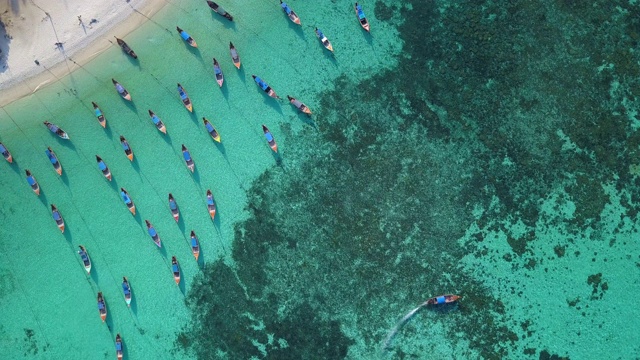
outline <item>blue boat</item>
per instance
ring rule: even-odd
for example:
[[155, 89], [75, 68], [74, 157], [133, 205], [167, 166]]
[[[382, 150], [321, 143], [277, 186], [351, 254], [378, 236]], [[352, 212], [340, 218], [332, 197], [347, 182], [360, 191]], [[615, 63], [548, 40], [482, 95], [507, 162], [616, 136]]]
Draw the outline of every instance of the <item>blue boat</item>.
[[40, 194], [40, 188], [38, 183], [35, 178], [27, 168], [25, 171], [28, 183], [37, 196], [38, 195]]
[[146, 225], [148, 230], [148, 234], [149, 234], [156, 245], [160, 248], [161, 246], [161, 240], [155, 229], [151, 223], [147, 220], [145, 220]]
[[128, 208], [131, 213], [132, 213], [135, 217], [136, 209], [135, 205], [133, 201], [130, 197], [127, 191], [123, 188], [121, 188], [120, 195], [125, 204]]
[[189, 45], [195, 48], [197, 48], [198, 47], [196, 41], [185, 31], [179, 27], [176, 27], [176, 29], [179, 33], [182, 39], [186, 41]]
[[182, 149], [183, 157], [189, 170], [193, 173], [194, 171], [195, 165], [193, 160], [188, 150], [184, 144], [182, 144]]
[[261, 89], [271, 97], [274, 98], [279, 99], [279, 98], [273, 89], [265, 82], [259, 77], [254, 75], [252, 75], [252, 76], [254, 80]]

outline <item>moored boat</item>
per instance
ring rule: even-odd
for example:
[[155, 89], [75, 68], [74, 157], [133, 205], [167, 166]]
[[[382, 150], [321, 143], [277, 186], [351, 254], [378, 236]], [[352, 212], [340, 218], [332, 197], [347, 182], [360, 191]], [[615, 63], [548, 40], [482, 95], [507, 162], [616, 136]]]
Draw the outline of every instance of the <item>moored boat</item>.
[[120, 188], [120, 195], [123, 201], [128, 208], [131, 213], [135, 216], [136, 212], [136, 208], [134, 203], [132, 199], [130, 197], [128, 193], [124, 188]]
[[207, 206], [210, 216], [212, 220], [215, 218], [216, 212], [217, 210], [215, 201], [212, 194], [211, 190], [208, 189], [206, 193], [206, 198]]
[[114, 36], [116, 39], [118, 44], [126, 54], [130, 56], [135, 59], [139, 58], [138, 57], [137, 54], [133, 51], [125, 41]]
[[147, 220], [145, 220], [146, 225], [148, 230], [148, 233], [156, 245], [160, 248], [161, 246], [161, 240], [155, 229], [151, 223]]
[[461, 298], [461, 296], [451, 294], [447, 294], [428, 299], [425, 303], [427, 305], [437, 305], [454, 303], [455, 302]]
[[229, 20], [229, 21], [233, 21], [233, 16], [231, 15], [227, 12], [220, 6], [216, 3], [212, 1], [207, 0], [207, 3], [210, 8], [215, 12]]
[[214, 140], [219, 143], [221, 142], [221, 138], [218, 132], [217, 131], [209, 121], [204, 117], [203, 116], [203, 121], [206, 129], [207, 131], [213, 139]]
[[107, 312], [106, 303], [103, 297], [102, 292], [98, 292], [97, 299], [98, 308], [100, 317], [103, 323], [105, 321], [107, 316]]
[[182, 39], [186, 41], [189, 45], [195, 48], [197, 48], [198, 47], [196, 41], [185, 31], [179, 27], [176, 27], [176, 29], [179, 33]]
[[123, 277], [122, 287], [125, 301], [128, 307], [130, 307], [132, 296], [131, 288], [127, 278]]
[[281, 0], [280, 0], [280, 4], [282, 8], [287, 15], [290, 20], [296, 24], [301, 25], [301, 24], [300, 20], [298, 16], [286, 3]]
[[321, 42], [324, 47], [328, 50], [332, 52], [333, 52], [333, 48], [332, 45], [325, 35], [324, 35], [320, 29], [316, 28], [315, 27], [315, 32], [317, 36]]
[[56, 206], [53, 204], [51, 204], [52, 216], [55, 221], [57, 226], [62, 233], [64, 233], [65, 228], [65, 224], [64, 220]]
[[175, 283], [179, 285], [181, 279], [180, 270], [179, 264], [175, 256], [172, 256], [172, 270]]
[[218, 83], [219, 87], [223, 87], [222, 86], [224, 82], [224, 76], [221, 69], [219, 64], [215, 57], [214, 59], [213, 57], [213, 63], [214, 71], [217, 83]]
[[63, 139], [69, 139], [69, 137], [67, 133], [59, 127], [56, 125], [47, 121], [44, 121], [44, 123], [50, 131], [58, 136]]
[[273, 136], [270, 132], [268, 128], [264, 125], [262, 125], [262, 127], [265, 137], [267, 140], [270, 147], [273, 151], [277, 153], [278, 149], [277, 143], [276, 142]]
[[123, 358], [123, 344], [122, 339], [119, 333], [116, 335], [115, 346], [117, 357], [118, 360], [122, 360]]
[[45, 151], [56, 172], [61, 176], [62, 174], [62, 167], [54, 151], [49, 147]]
[[192, 251], [197, 263], [199, 256], [200, 252], [200, 248], [199, 241], [193, 230], [192, 230], [190, 235], [191, 239], [190, 242]]
[[88, 274], [90, 273], [92, 266], [91, 261], [87, 252], [84, 246], [80, 245], [79, 246], [78, 254], [80, 255], [85, 269]]
[[259, 77], [254, 75], [252, 75], [252, 76], [254, 80], [261, 89], [271, 97], [274, 98], [279, 99], [279, 98], [273, 89], [265, 82]]
[[299, 110], [304, 113], [308, 115], [311, 115], [312, 113], [311, 111], [306, 105], [295, 98], [288, 95], [287, 96], [287, 97], [292, 105], [293, 105]]
[[191, 101], [183, 87], [178, 82], [177, 87], [181, 100], [188, 111], [191, 112], [193, 111], [193, 106]]
[[14, 162], [13, 161], [13, 158], [11, 154], [7, 148], [0, 142], [0, 153], [2, 153], [3, 157], [10, 163]]
[[39, 195], [40, 193], [40, 188], [38, 183], [35, 178], [27, 168], [25, 171], [28, 184], [29, 184], [36, 195]]
[[356, 2], [354, 8], [360, 24], [365, 31], [369, 32], [370, 30], [370, 26], [368, 20], [367, 20], [361, 5]]
[[230, 42], [229, 46], [230, 50], [230, 54], [235, 67], [238, 69], [240, 69], [241, 65], [241, 61], [236, 49], [232, 42]]
[[191, 157], [190, 153], [184, 144], [182, 144], [182, 149], [183, 157], [188, 168], [193, 174], [195, 166], [193, 159]]
[[128, 142], [125, 138], [124, 136], [120, 135], [120, 139], [121, 145], [127, 157], [132, 162], [134, 157], [133, 152]]
[[173, 217], [176, 222], [180, 221], [179, 220], [180, 215], [178, 206], [176, 201], [171, 193], [169, 193], [169, 207]]
[[112, 177], [111, 173], [109, 169], [100, 156], [96, 155], [96, 158], [99, 168], [107, 180], [111, 181]]
[[122, 98], [126, 100], [131, 101], [131, 96], [127, 90], [118, 82], [114, 79], [112, 77], [112, 82], [114, 85], [117, 91], [121, 96]]
[[164, 134], [166, 134], [166, 128], [164, 124], [160, 119], [152, 110], [148, 110], [150, 116], [156, 128]]
[[106, 128], [106, 120], [102, 112], [98, 106], [95, 102], [92, 102], [93, 107], [95, 115], [97, 118], [100, 124], [103, 128]]

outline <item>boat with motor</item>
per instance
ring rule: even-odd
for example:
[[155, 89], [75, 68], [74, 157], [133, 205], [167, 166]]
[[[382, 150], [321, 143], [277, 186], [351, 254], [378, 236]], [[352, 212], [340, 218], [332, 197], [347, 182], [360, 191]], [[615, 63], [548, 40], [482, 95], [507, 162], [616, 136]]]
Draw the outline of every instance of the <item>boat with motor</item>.
[[95, 102], [92, 102], [92, 104], [94, 111], [95, 115], [97, 118], [100, 124], [103, 128], [106, 128], [106, 120], [101, 110]]
[[447, 294], [428, 299], [425, 303], [427, 305], [434, 305], [449, 304], [453, 303], [457, 301], [462, 297], [460, 296], [451, 294]]
[[261, 89], [268, 95], [273, 98], [278, 99], [280, 99], [279, 98], [274, 90], [265, 82], [259, 77], [254, 75], [252, 75], [252, 76], [254, 80]]
[[110, 171], [109, 169], [100, 156], [96, 155], [96, 158], [98, 165], [99, 168], [107, 180], [111, 181], [112, 180], [112, 176]]
[[176, 201], [171, 193], [169, 193], [169, 207], [173, 217], [176, 222], [180, 221], [179, 220], [180, 215], [178, 206]]
[[361, 5], [356, 2], [354, 8], [360, 24], [365, 31], [370, 32], [370, 26], [368, 21], [365, 15]]
[[204, 117], [203, 116], [203, 121], [206, 129], [207, 131], [213, 139], [215, 141], [219, 143], [221, 142], [221, 138], [218, 132], [217, 131], [209, 121]]
[[182, 87], [180, 83], [177, 83], [177, 87], [181, 100], [185, 107], [189, 112], [193, 112], [193, 106], [191, 101], [183, 87]]
[[316, 28], [315, 27], [315, 32], [317, 36], [321, 42], [324, 47], [328, 50], [332, 52], [333, 52], [333, 48], [332, 45], [325, 35], [324, 35], [320, 29]]
[[240, 69], [241, 65], [241, 61], [236, 49], [232, 42], [230, 42], [229, 46], [230, 50], [230, 54], [235, 67], [238, 69]]
[[26, 169], [25, 171], [28, 184], [30, 185], [35, 194], [39, 196], [40, 192], [40, 188], [38, 183], [35, 178], [30, 171], [31, 170]]
[[184, 144], [182, 144], [182, 149], [183, 157], [188, 168], [193, 174], [195, 166], [195, 165], [190, 153]]
[[152, 110], [148, 110], [150, 116], [154, 124], [158, 130], [164, 134], [166, 134], [166, 128], [164, 124], [161, 120]]
[[179, 27], [176, 27], [176, 29], [179, 33], [182, 39], [186, 41], [189, 45], [195, 48], [199, 47], [198, 46], [195, 40], [185, 31]]
[[216, 212], [217, 210], [215, 201], [212, 194], [211, 190], [208, 189], [206, 193], [206, 198], [207, 206], [210, 216], [212, 220], [215, 218]]
[[53, 166], [56, 172], [61, 176], [62, 174], [62, 167], [54, 151], [49, 147], [45, 151], [45, 152]]
[[219, 64], [215, 57], [214, 59], [213, 57], [213, 63], [214, 71], [217, 83], [218, 83], [219, 87], [223, 87], [222, 86], [224, 82], [224, 76], [221, 69]]
[[116, 335], [115, 346], [117, 357], [118, 360], [122, 360], [123, 358], [123, 344], [122, 339], [119, 333]]
[[119, 140], [120, 138], [121, 145], [127, 157], [130, 161], [133, 161], [134, 155], [132, 150], [128, 142], [124, 136], [120, 135]]
[[145, 220], [146, 225], [148, 232], [148, 233], [154, 242], [157, 246], [159, 249], [162, 245], [161, 244], [161, 240], [155, 229], [151, 223], [147, 220]]
[[122, 287], [125, 301], [128, 307], [130, 307], [132, 296], [131, 288], [127, 278], [123, 277]]
[[135, 216], [136, 212], [136, 208], [134, 203], [132, 199], [130, 197], [128, 193], [124, 188], [120, 188], [120, 195], [123, 201], [128, 208], [131, 213]]
[[97, 299], [98, 308], [100, 317], [103, 323], [105, 321], [107, 316], [107, 312], [106, 303], [103, 297], [102, 292], [98, 292]]
[[131, 96], [129, 92], [118, 82], [114, 79], [112, 77], [112, 83], [114, 84], [115, 88], [122, 98], [126, 100], [131, 101]]
[[297, 25], [301, 25], [301, 22], [298, 16], [286, 3], [281, 0], [280, 0], [280, 4], [283, 10], [291, 21]]
[[197, 263], [199, 256], [200, 252], [200, 248], [199, 241], [194, 231], [191, 231], [190, 237], [191, 237], [190, 243], [191, 245], [192, 254], [193, 254]]
[[172, 269], [174, 280], [175, 281], [177, 285], [179, 285], [181, 278], [180, 269], [179, 264], [175, 256], [172, 256]]
[[137, 54], [133, 51], [125, 41], [114, 36], [116, 38], [117, 42], [117, 43], [127, 55], [131, 56], [133, 59], [137, 59], [138, 58]]
[[306, 105], [295, 98], [288, 95], [287, 96], [287, 97], [292, 105], [294, 106], [300, 111], [308, 115], [311, 115], [312, 113], [311, 111]]
[[58, 136], [63, 139], [69, 139], [69, 137], [67, 133], [55, 124], [51, 123], [47, 121], [44, 121], [44, 123], [50, 131]]
[[207, 0], [207, 3], [210, 8], [215, 12], [224, 17], [230, 21], [233, 21], [233, 16], [227, 12], [220, 6], [216, 3], [212, 1]]
[[3, 157], [10, 163], [14, 162], [13, 161], [13, 158], [11, 154], [8, 149], [4, 146], [4, 144], [0, 142], [0, 153], [2, 153]]
[[52, 216], [55, 221], [57, 226], [62, 233], [64, 233], [65, 228], [65, 224], [64, 220], [56, 206], [52, 203], [51, 206]]
[[273, 136], [270, 132], [268, 128], [264, 125], [262, 125], [263, 132], [265, 136], [271, 149], [277, 154], [278, 148], [277, 144]]
[[91, 274], [90, 273], [92, 266], [91, 261], [85, 247], [79, 244], [79, 248], [78, 253], [80, 256], [87, 274]]

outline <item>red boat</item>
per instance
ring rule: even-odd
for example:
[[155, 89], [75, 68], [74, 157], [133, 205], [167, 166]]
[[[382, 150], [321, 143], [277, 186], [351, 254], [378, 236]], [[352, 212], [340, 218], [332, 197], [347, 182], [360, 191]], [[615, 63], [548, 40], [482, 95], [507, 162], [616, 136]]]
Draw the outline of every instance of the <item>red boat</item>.
[[453, 303], [457, 301], [461, 298], [461, 296], [450, 294], [446, 294], [448, 295], [443, 295], [431, 298], [426, 301], [427, 306], [428, 305], [435, 305], [448, 304]]

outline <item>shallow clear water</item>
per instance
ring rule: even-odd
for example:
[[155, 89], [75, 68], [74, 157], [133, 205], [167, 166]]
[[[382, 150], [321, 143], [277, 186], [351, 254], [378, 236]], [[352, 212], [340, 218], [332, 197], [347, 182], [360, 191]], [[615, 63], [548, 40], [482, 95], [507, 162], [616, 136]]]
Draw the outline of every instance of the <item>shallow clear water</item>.
[[[303, 27], [291, 23], [274, 0], [220, 3], [236, 18], [233, 24], [211, 12], [204, 2], [172, 1], [149, 22], [125, 39], [139, 55], [139, 62], [127, 58], [116, 46], [64, 79], [0, 110], [0, 139], [13, 153], [15, 164], [0, 163], [0, 186], [4, 189], [0, 209], [0, 349], [11, 358], [113, 358], [115, 333], [123, 335], [126, 358], [498, 358], [603, 358], [632, 358], [638, 353], [637, 312], [631, 305], [638, 294], [637, 190], [638, 173], [634, 86], [638, 69], [635, 24], [629, 16], [638, 5], [583, 7], [563, 1], [530, 5], [495, 2], [449, 4], [445, 1], [363, 2], [373, 30], [369, 35], [359, 27], [350, 2], [288, 2], [301, 18]], [[427, 298], [447, 292], [464, 296], [458, 305], [419, 311], [382, 347], [399, 320]], [[314, 110], [311, 118], [301, 115], [288, 102], [268, 98], [254, 83], [250, 75], [259, 75], [283, 98], [292, 94]], [[58, 140], [41, 124], [46, 118], [68, 131], [72, 141]], [[48, 145], [56, 151], [65, 172], [59, 178], [43, 153]], [[94, 265], [87, 277], [76, 251], [79, 244], [86, 246]], [[174, 85], [182, 83], [194, 104], [193, 115], [183, 108]], [[125, 186], [136, 204], [139, 213], [133, 218], [117, 194]], [[67, 222], [64, 235], [57, 230], [48, 208], [54, 202]], [[312, 30], [318, 25], [333, 43], [335, 57], [323, 49]], [[104, 293], [110, 315], [102, 324], [96, 308], [96, 292]], [[191, 229], [200, 237], [200, 263], [196, 263], [188, 248]], [[24, 179], [24, 169], [31, 169], [43, 190], [36, 198]], [[133, 306], [125, 307], [120, 282], [127, 275], [133, 290]], [[112, 76], [131, 92], [133, 103], [124, 102], [110, 85]], [[218, 212], [213, 223], [206, 210], [205, 193], [209, 188], [215, 196]], [[260, 126], [267, 124], [279, 145], [279, 155], [271, 153]], [[145, 232], [144, 219], [152, 221], [163, 242], [160, 250]], [[215, 83], [211, 58], [216, 56], [226, 77], [222, 90]], [[217, 145], [204, 130], [201, 117], [206, 116], [223, 137]], [[171, 276], [171, 255], [179, 259], [184, 280], [177, 287]], [[182, 215], [177, 225], [168, 210], [167, 193], [174, 194]], [[105, 181], [94, 160], [98, 153], [114, 174], [112, 183]], [[117, 139], [122, 133], [136, 153], [134, 163], [126, 159]], [[189, 48], [174, 29], [178, 24], [198, 41], [198, 50]], [[182, 161], [181, 144], [188, 146], [197, 168], [192, 175]], [[150, 108], [166, 123], [167, 136], [156, 131], [147, 113]], [[241, 71], [232, 66], [227, 49], [232, 40], [242, 59]], [[90, 103], [96, 100], [107, 119], [107, 130], [99, 127]], [[600, 31], [606, 19], [608, 32]]]

